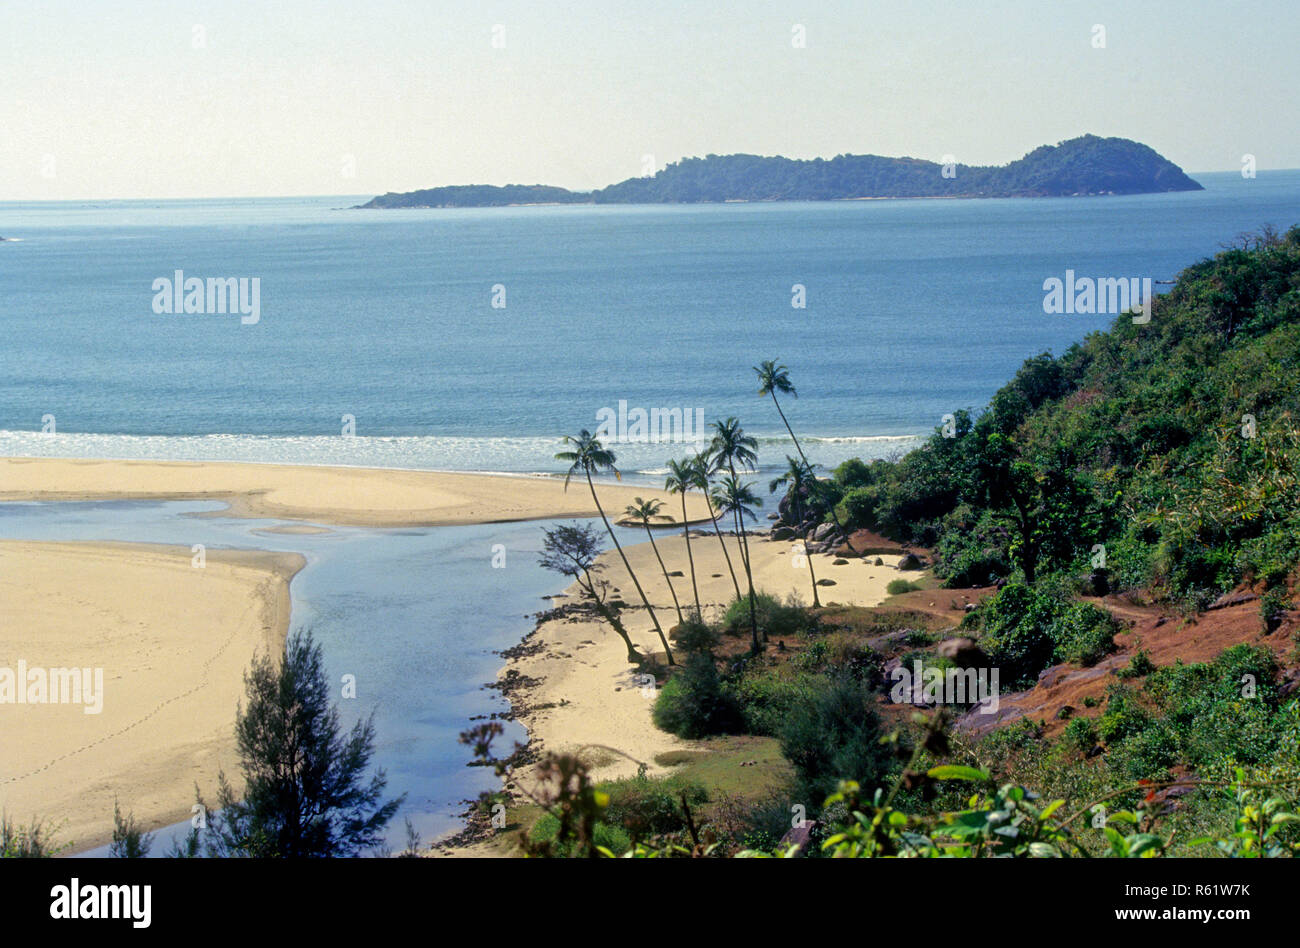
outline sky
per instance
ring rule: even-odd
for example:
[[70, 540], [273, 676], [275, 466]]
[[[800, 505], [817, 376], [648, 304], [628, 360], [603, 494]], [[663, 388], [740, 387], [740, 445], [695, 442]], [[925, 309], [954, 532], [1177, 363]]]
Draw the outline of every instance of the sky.
[[1293, 0], [1255, 2], [1015, 0], [920, 2], [745, 0], [554, 2], [550, 0], [368, 0], [364, 3], [323, 0], [116, 2], [112, 0], [0, 0], [0, 201], [301, 195], [362, 195], [454, 184], [544, 183], [585, 190], [639, 175], [686, 156], [742, 152], [808, 158], [852, 152], [1001, 165], [1037, 147], [1088, 133], [1141, 140], [1189, 172], [1239, 170], [1248, 153], [1262, 170], [1300, 167], [1300, 128], [1294, 105], [1300, 84], [1300, 4]]

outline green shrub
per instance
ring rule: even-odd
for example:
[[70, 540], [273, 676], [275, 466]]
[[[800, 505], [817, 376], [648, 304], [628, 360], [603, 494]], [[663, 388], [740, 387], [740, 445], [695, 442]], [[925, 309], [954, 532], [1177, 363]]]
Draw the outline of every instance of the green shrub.
[[920, 584], [912, 582], [902, 578], [892, 580], [888, 583], [886, 589], [888, 594], [892, 596], [899, 595], [919, 590], [923, 588]]
[[1098, 736], [1108, 745], [1123, 741], [1139, 733], [1153, 723], [1153, 716], [1139, 704], [1136, 694], [1129, 685], [1114, 685], [1108, 690], [1106, 710], [1098, 721]]
[[1264, 634], [1268, 635], [1277, 630], [1283, 620], [1285, 613], [1294, 607], [1287, 597], [1286, 588], [1279, 586], [1266, 591], [1260, 601], [1260, 608], [1261, 622]]
[[821, 681], [813, 675], [806, 674], [788, 675], [777, 669], [765, 669], [760, 672], [746, 675], [735, 684], [733, 692], [738, 703], [745, 733], [769, 736], [777, 735], [790, 714], [799, 706], [812, 700]]
[[[554, 855], [564, 857], [569, 855], [573, 845], [569, 842], [559, 843], [556, 839], [560, 826], [558, 818], [547, 812], [534, 823], [529, 832], [529, 841], [535, 844], [552, 843]], [[627, 832], [620, 828], [598, 820], [593, 827], [592, 840], [596, 846], [604, 847], [617, 856], [626, 853], [632, 849], [633, 843]]]
[[1145, 779], [1160, 779], [1166, 776], [1169, 768], [1178, 760], [1179, 755], [1177, 742], [1168, 729], [1157, 723], [1135, 732], [1108, 755], [1111, 765], [1133, 781]]
[[986, 634], [981, 643], [994, 666], [1000, 669], [1000, 676], [1004, 687], [1018, 689], [1032, 686], [1039, 672], [1051, 664], [1057, 647], [1050, 633], [1055, 605], [1048, 597], [1039, 594], [1031, 587], [1018, 583], [1009, 583], [987, 602], [980, 616]]
[[1086, 718], [1072, 718], [1064, 729], [1064, 738], [1068, 746], [1081, 753], [1085, 753], [1089, 751], [1095, 746], [1097, 735], [1094, 722]]
[[780, 732], [782, 753], [795, 769], [799, 798], [812, 811], [837, 787], [839, 779], [852, 778], [865, 786], [877, 786], [887, 773], [892, 759], [888, 749], [880, 743], [875, 693], [860, 682], [838, 677], [827, 681], [809, 700], [794, 707]]
[[692, 613], [681, 623], [676, 626], [676, 632], [674, 637], [681, 650], [687, 653], [700, 652], [708, 652], [717, 646], [720, 638], [718, 630]]
[[[755, 591], [755, 613], [760, 631], [764, 632], [770, 639], [779, 639], [813, 631], [817, 625], [817, 619], [793, 593], [783, 602], [772, 595], [761, 591]], [[732, 635], [743, 635], [750, 630], [750, 606], [747, 593], [730, 603], [723, 617], [723, 632]]]
[[701, 651], [689, 655], [681, 673], [669, 679], [659, 691], [653, 711], [653, 720], [659, 728], [685, 738], [697, 738], [712, 734], [734, 733], [740, 728], [741, 716], [734, 698], [724, 686], [711, 656]]
[[684, 795], [688, 805], [694, 807], [709, 800], [708, 793], [703, 784], [675, 775], [664, 778], [652, 778], [643, 775], [620, 780], [601, 783], [596, 788], [608, 795], [609, 801], [602, 815], [602, 822], [622, 828], [634, 844], [651, 836], [677, 832], [687, 828], [681, 802]]
[[1111, 614], [1088, 603], [1073, 603], [1055, 621], [1053, 636], [1057, 644], [1056, 658], [1089, 667], [1115, 650], [1114, 635], [1119, 629], [1117, 622]]

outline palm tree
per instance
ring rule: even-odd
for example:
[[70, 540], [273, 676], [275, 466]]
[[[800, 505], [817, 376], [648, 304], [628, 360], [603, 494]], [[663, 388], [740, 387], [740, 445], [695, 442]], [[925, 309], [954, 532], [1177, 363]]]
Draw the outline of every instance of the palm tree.
[[696, 619], [703, 618], [690, 542], [690, 534], [686, 503], [686, 494], [695, 484], [692, 465], [692, 460], [688, 458], [681, 461], [670, 459], [667, 463], [669, 474], [665, 482], [665, 489], [671, 494], [680, 494], [682, 507], [682, 526], [686, 547], [696, 608]]
[[761, 505], [763, 501], [753, 492], [751, 483], [742, 483], [733, 475], [724, 475], [713, 490], [713, 502], [721, 511], [732, 513], [741, 541], [742, 559], [747, 575], [752, 637], [752, 651], [756, 654], [761, 651], [757, 628], [755, 595], [744, 524], [745, 518], [756, 519], [753, 508]]
[[[737, 463], [744, 469], [754, 471], [757, 458], [757, 440], [745, 434], [737, 419], [733, 416], [723, 421], [715, 421], [711, 426], [715, 432], [709, 448], [720, 468], [724, 463], [733, 480], [737, 479]], [[742, 558], [747, 571], [749, 570], [749, 557], [747, 543], [742, 537]]]
[[717, 522], [717, 514], [713, 505], [711, 495], [711, 476], [716, 471], [715, 460], [705, 451], [692, 456], [692, 478], [694, 486], [703, 492], [709, 509], [711, 520], [724, 555], [733, 584], [737, 600], [742, 598], [735, 571]]
[[614, 544], [651, 618], [665, 650], [668, 664], [675, 664], [670, 647], [654, 611], [626, 557], [599, 501], [592, 477], [594, 472], [610, 471], [622, 479], [615, 466], [616, 457], [613, 452], [603, 448], [602, 444], [587, 429], [582, 429], [578, 436], [565, 436], [564, 441], [574, 446], [573, 450], [556, 453], [555, 459], [571, 463], [564, 482], [566, 491], [573, 473], [580, 470], [584, 473], [595, 504], [606, 529]]
[[[788, 368], [784, 365], [779, 365], [773, 360], [768, 360], [753, 368], [759, 378], [760, 384], [758, 394], [761, 398], [770, 395], [801, 459], [810, 471], [812, 468], [779, 403], [777, 393], [787, 394], [797, 398], [797, 393], [788, 375]], [[845, 537], [845, 541], [851, 551], [856, 552], [852, 546], [851, 539], [840, 522], [834, 506], [831, 505], [830, 511], [837, 528]]]
[[625, 514], [630, 518], [641, 523], [644, 527], [671, 593], [680, 625], [684, 622], [679, 602], [664, 562], [657, 548], [651, 528], [651, 522], [656, 520], [667, 521], [672, 519], [661, 513], [662, 502], [656, 499], [645, 500], [635, 496], [634, 503], [625, 506]]
[[[811, 465], [787, 455], [788, 468], [784, 473], [770, 482], [769, 491], [774, 493], [783, 485], [789, 485], [789, 494], [793, 503], [797, 520], [802, 524], [802, 495], [815, 478]], [[811, 554], [805, 544], [805, 554], [812, 584], [813, 606], [820, 608], [817, 585]]]

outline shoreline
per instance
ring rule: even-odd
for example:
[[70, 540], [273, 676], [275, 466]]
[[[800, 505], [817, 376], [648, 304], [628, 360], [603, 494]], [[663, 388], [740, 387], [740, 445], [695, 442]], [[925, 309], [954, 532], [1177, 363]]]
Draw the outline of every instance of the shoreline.
[[[566, 490], [562, 479], [523, 475], [420, 471], [400, 469], [277, 464], [258, 462], [164, 461], [0, 457], [0, 503], [15, 501], [212, 500], [228, 505], [218, 515], [258, 519], [292, 520], [350, 526], [386, 527], [463, 525], [598, 516], [584, 479], [575, 479]], [[601, 483], [596, 488], [611, 519], [637, 496], [658, 497], [669, 511], [680, 510], [680, 501], [654, 487]], [[708, 517], [702, 497], [694, 491], [687, 497], [688, 515], [693, 523]]]
[[0, 754], [9, 772], [0, 781], [0, 798], [7, 816], [22, 825], [33, 819], [54, 820], [56, 841], [69, 844], [68, 855], [93, 849], [110, 842], [114, 801], [150, 830], [185, 820], [190, 815], [196, 782], [211, 799], [218, 769], [237, 770], [233, 711], [243, 695], [243, 673], [252, 654], [282, 651], [290, 623], [292, 578], [307, 564], [302, 554], [247, 550], [209, 549], [203, 569], [193, 566], [191, 548], [151, 543], [0, 540], [0, 576], [5, 618], [0, 637], [4, 652], [36, 666], [102, 669], [101, 711], [87, 714], [86, 707], [63, 704], [1, 705]]
[[[651, 715], [654, 693], [645, 691], [619, 640], [600, 619], [567, 606], [578, 603], [576, 582], [551, 599], [552, 608], [536, 614], [534, 628], [515, 646], [502, 652], [503, 664], [493, 685], [511, 703], [508, 711], [495, 717], [514, 720], [528, 733], [510, 783], [536, 786], [537, 764], [547, 752], [582, 752], [595, 781], [634, 777], [640, 760], [650, 777], [670, 774], [674, 762], [661, 763], [664, 754], [704, 749], [707, 742], [682, 739], [656, 728]], [[849, 559], [837, 567], [835, 554], [811, 554], [817, 577], [832, 579], [835, 585], [818, 587], [822, 604], [878, 605], [887, 598], [887, 582], [900, 576], [896, 566], [902, 555], [882, 554], [883, 565], [875, 566], [876, 556]], [[792, 593], [809, 603], [811, 590], [806, 568], [792, 568], [791, 541], [772, 541], [766, 532], [748, 534], [756, 589], [783, 598]], [[719, 613], [735, 595], [715, 534], [690, 531], [703, 610], [706, 615]], [[469, 819], [462, 830], [432, 841], [427, 856], [493, 858], [514, 855], [514, 830], [503, 838]], [[629, 606], [621, 614], [631, 637], [643, 655], [663, 650], [645, 608], [632, 603], [636, 597], [616, 551], [609, 549], [598, 558], [612, 587], [621, 587]], [[677, 622], [674, 604], [650, 543], [625, 544], [623, 548], [666, 632]], [[655, 539], [670, 572], [680, 565], [685, 575], [672, 579], [684, 610], [692, 595], [684, 539], [679, 535]], [[723, 533], [744, 590], [737, 537]], [[525, 793], [506, 784], [500, 788], [518, 802], [528, 802]]]

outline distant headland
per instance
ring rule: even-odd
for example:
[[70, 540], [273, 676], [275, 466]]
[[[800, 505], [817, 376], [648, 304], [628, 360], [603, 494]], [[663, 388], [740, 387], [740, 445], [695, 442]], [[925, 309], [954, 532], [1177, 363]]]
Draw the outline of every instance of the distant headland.
[[632, 204], [858, 200], [878, 198], [911, 198], [1048, 197], [1150, 193], [1203, 190], [1202, 186], [1150, 147], [1128, 139], [1086, 135], [1053, 145], [1045, 145], [1004, 166], [979, 166], [867, 155], [844, 155], [806, 160], [740, 154], [683, 159], [650, 176], [628, 179], [595, 191], [579, 192], [547, 185], [456, 185], [378, 196], [360, 208], [483, 207], [546, 204]]

